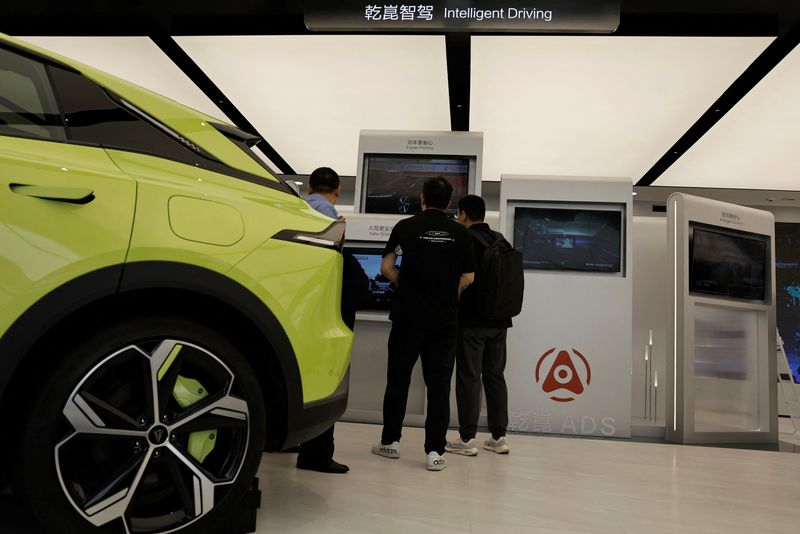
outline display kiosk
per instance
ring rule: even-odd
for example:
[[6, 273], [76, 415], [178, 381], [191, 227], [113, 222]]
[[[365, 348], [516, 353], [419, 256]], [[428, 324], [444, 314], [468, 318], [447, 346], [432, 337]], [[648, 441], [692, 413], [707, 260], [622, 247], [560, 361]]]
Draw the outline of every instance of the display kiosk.
[[419, 196], [425, 179], [435, 176], [442, 176], [452, 184], [454, 189], [450, 212], [455, 214], [455, 207], [460, 198], [470, 193], [480, 195], [483, 135], [479, 132], [384, 131], [373, 130], [362, 130], [360, 134], [357, 172], [355, 186], [355, 212], [366, 214], [394, 214], [400, 217], [420, 212]]
[[666, 436], [668, 441], [683, 443], [778, 443], [776, 384], [776, 363], [774, 219], [772, 213], [678, 193], [670, 196], [668, 202], [668, 251], [671, 293], [667, 359], [667, 407]]
[[[349, 404], [342, 421], [382, 423], [382, 409], [388, 359], [387, 346], [391, 323], [388, 317], [394, 288], [379, 272], [383, 249], [396, 223], [420, 211], [419, 199], [425, 179], [436, 176], [443, 176], [453, 185], [454, 191], [449, 212], [454, 216], [458, 200], [467, 194], [480, 194], [481, 164], [483, 141], [481, 132], [381, 131], [365, 130], [360, 133], [353, 213], [347, 213], [346, 248], [354, 254], [369, 277], [371, 297], [369, 308], [357, 313], [351, 366]], [[414, 368], [408, 398], [405, 425], [424, 426], [426, 395], [420, 363]], [[453, 400], [451, 422], [456, 422], [455, 405]], [[398, 266], [402, 270], [402, 256]]]
[[505, 374], [509, 392], [509, 429], [513, 431], [617, 437], [630, 437], [631, 410], [632, 262], [632, 189], [630, 180], [503, 175], [501, 181], [500, 223], [506, 236], [522, 254], [525, 271], [525, 291], [522, 313], [513, 320], [514, 325], [508, 332], [508, 362]]

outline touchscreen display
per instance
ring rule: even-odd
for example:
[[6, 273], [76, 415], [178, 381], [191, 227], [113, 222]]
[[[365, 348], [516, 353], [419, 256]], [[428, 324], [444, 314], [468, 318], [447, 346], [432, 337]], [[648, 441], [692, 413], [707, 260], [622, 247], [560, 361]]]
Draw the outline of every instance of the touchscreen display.
[[[354, 248], [348, 247], [348, 249], [358, 261], [361, 266], [369, 278], [369, 286], [370, 296], [368, 309], [386, 310], [390, 309], [395, 288], [386, 277], [380, 273], [380, 267], [382, 259], [382, 249], [376, 248]], [[397, 257], [396, 265], [399, 269], [401, 263], [402, 257]]]
[[523, 265], [526, 269], [621, 273], [622, 238], [622, 210], [610, 210], [580, 209], [569, 207], [516, 207], [514, 213], [514, 247], [523, 254]]
[[745, 299], [765, 300], [767, 243], [765, 238], [750, 234], [716, 231], [698, 227], [694, 227], [690, 245], [690, 273], [689, 290], [694, 292]]
[[420, 196], [424, 182], [429, 178], [439, 176], [447, 179], [454, 188], [448, 213], [455, 214], [459, 200], [468, 194], [469, 178], [469, 158], [463, 157], [433, 156], [428, 157], [397, 155], [366, 155], [364, 177], [362, 186], [365, 190], [363, 211], [367, 213], [388, 214], [412, 214], [421, 212]]

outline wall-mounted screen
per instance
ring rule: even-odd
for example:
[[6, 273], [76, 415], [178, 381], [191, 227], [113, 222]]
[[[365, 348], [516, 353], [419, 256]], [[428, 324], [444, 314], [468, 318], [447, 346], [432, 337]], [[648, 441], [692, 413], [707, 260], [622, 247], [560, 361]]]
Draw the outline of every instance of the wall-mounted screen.
[[776, 286], [776, 314], [778, 330], [782, 338], [787, 359], [796, 383], [800, 383], [800, 224], [794, 223], [775, 223]]
[[571, 204], [563, 206], [516, 206], [514, 210], [514, 247], [523, 254], [523, 265], [525, 269], [614, 273], [622, 273], [623, 241], [623, 209], [603, 209], [596, 207]]
[[362, 188], [362, 212], [367, 213], [405, 215], [421, 212], [420, 197], [425, 180], [432, 177], [441, 176], [448, 180], [453, 187], [453, 193], [448, 213], [456, 214], [458, 201], [469, 193], [470, 173], [470, 158], [462, 156], [382, 154], [365, 154]]
[[691, 292], [743, 299], [758, 300], [765, 300], [765, 295], [767, 268], [767, 252], [768, 248], [767, 237], [741, 232], [697, 226], [693, 226], [690, 240], [689, 279], [689, 288]]
[[[368, 309], [381, 310], [386, 310], [390, 309], [393, 295], [395, 291], [395, 286], [384, 276], [380, 273], [380, 267], [382, 260], [383, 248], [367, 247], [346, 247], [359, 262], [369, 279], [369, 286], [370, 296]], [[396, 266], [400, 268], [402, 257], [398, 256], [396, 262]]]

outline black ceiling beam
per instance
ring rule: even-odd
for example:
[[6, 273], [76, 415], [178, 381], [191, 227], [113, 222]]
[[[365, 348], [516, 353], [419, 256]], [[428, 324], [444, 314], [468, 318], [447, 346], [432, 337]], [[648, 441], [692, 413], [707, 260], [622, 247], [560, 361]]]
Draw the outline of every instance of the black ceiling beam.
[[471, 59], [471, 35], [465, 32], [454, 33], [446, 34], [445, 39], [451, 127], [452, 131], [469, 131]]
[[789, 30], [777, 37], [730, 86], [662, 157], [652, 166], [636, 184], [638, 186], [650, 186], [672, 165], [702, 137], [792, 51], [800, 42], [800, 21], [796, 21]]
[[293, 169], [257, 130], [222, 91], [180, 46], [171, 36], [162, 31], [153, 31], [150, 36], [152, 40], [201, 90], [236, 126], [262, 139], [256, 145], [278, 168], [284, 174], [297, 174]]

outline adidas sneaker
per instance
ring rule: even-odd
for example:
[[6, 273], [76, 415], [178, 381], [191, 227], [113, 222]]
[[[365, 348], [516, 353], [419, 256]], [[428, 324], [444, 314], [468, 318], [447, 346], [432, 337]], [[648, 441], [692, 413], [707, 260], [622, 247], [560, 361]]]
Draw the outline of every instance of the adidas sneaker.
[[400, 444], [399, 441], [396, 441], [391, 444], [385, 445], [380, 442], [372, 446], [372, 453], [381, 456], [392, 459], [396, 459], [400, 457], [399, 448]]
[[430, 471], [440, 471], [446, 468], [447, 464], [446, 459], [435, 451], [431, 451], [427, 456], [427, 460], [426, 469]]

